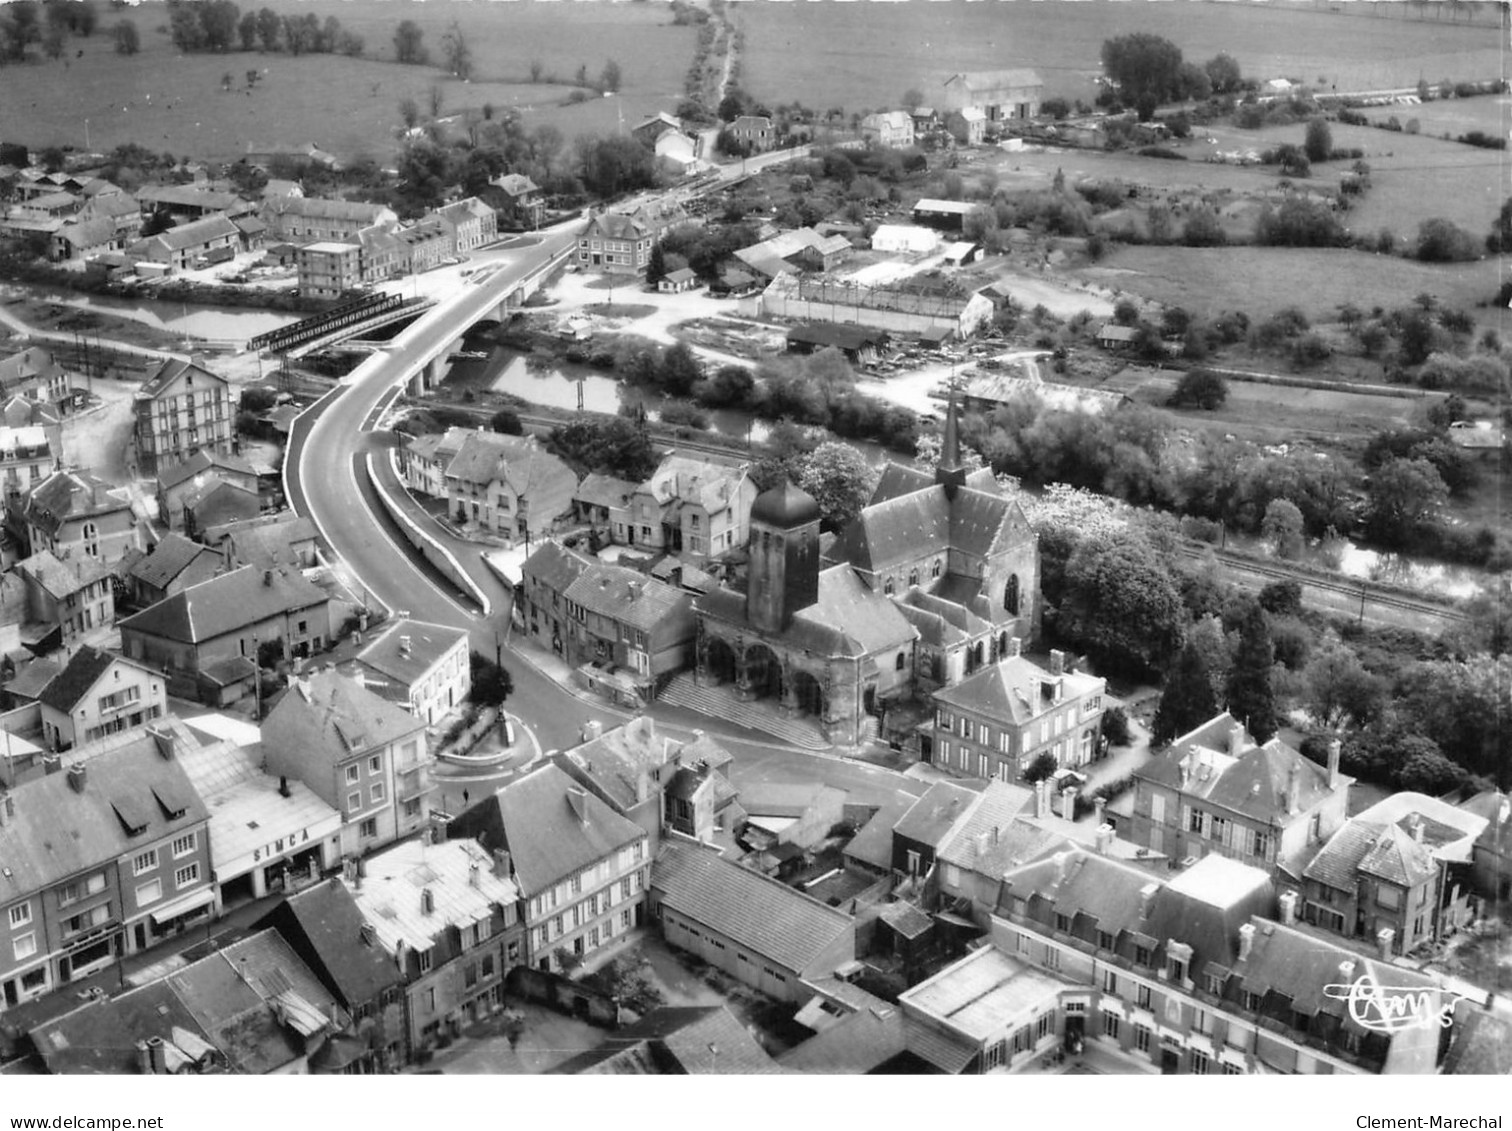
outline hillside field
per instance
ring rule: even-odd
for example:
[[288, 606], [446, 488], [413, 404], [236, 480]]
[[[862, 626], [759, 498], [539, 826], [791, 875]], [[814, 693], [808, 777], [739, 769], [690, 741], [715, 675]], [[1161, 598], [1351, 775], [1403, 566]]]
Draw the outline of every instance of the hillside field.
[[[345, 159], [362, 153], [386, 160], [397, 149], [398, 105], [406, 97], [426, 106], [432, 85], [444, 90], [444, 114], [488, 104], [519, 107], [530, 126], [549, 122], [570, 138], [580, 133], [608, 133], [675, 105], [696, 43], [693, 28], [671, 26], [665, 6], [645, 4], [544, 4], [432, 5], [273, 0], [273, 9], [335, 17], [366, 39], [367, 58], [246, 52], [180, 55], [167, 38], [165, 12], [156, 2], [102, 12], [100, 29], [88, 40], [70, 40], [66, 59], [0, 67], [0, 137], [37, 147], [54, 144], [84, 148], [101, 150], [132, 141], [156, 150], [215, 160], [234, 159], [248, 149], [315, 143]], [[611, 57], [622, 67], [623, 93], [565, 107], [570, 86], [529, 82], [531, 60], [540, 60], [544, 76], [570, 81], [581, 65], [595, 78]], [[454, 16], [471, 45], [477, 77], [465, 84], [439, 70], [440, 38]], [[433, 65], [402, 66], [392, 62], [392, 31], [404, 17], [421, 24]], [[114, 54], [108, 29], [122, 18], [137, 24], [142, 51], [131, 57]], [[254, 68], [265, 73], [249, 96], [244, 89], [245, 72]], [[232, 92], [221, 91], [222, 76], [231, 74]]]
[[1351, 14], [1335, 14], [1323, 5], [1252, 6], [1229, 3], [1123, 3], [1091, 0], [1079, 3], [747, 3], [736, 6], [746, 39], [742, 84], [760, 99], [781, 104], [796, 99], [816, 108], [839, 106], [849, 111], [896, 106], [907, 88], [918, 87], [929, 104], [945, 79], [957, 72], [1031, 66], [1044, 78], [1047, 95], [1094, 100], [1103, 40], [1137, 30], [1162, 35], [1177, 44], [1186, 58], [1200, 62], [1225, 50], [1237, 59], [1246, 75], [1264, 79], [1280, 77], [1346, 90], [1410, 87], [1421, 79], [1489, 79], [1502, 75], [1500, 19], [1491, 5], [1463, 5], [1460, 22], [1415, 18], [1422, 10], [1411, 4], [1344, 4]]

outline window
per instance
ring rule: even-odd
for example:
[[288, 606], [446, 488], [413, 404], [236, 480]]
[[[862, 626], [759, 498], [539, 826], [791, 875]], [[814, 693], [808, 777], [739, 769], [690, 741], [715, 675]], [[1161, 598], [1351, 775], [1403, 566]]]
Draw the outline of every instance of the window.
[[1269, 852], [1269, 834], [1257, 831], [1254, 835], [1254, 840], [1253, 855], [1263, 858], [1268, 858]]
[[347, 802], [347, 809], [349, 813], [354, 813], [358, 811], [362, 808], [362, 800], [360, 792], [353, 792], [348, 795]]
[[1117, 974], [1111, 970], [1105, 970], [1103, 980], [1103, 992], [1114, 995], [1118, 995], [1118, 981]]
[[175, 870], [175, 887], [181, 888], [194, 883], [199, 880], [199, 864], [196, 862]]
[[18, 928], [32, 921], [32, 913], [29, 901], [13, 905], [9, 910], [9, 919], [11, 928]]
[[1045, 955], [1044, 964], [1048, 970], [1059, 970], [1061, 965], [1061, 955], [1059, 949], [1047, 943], [1045, 946]]
[[1251, 1012], [1258, 1012], [1262, 1003], [1262, 998], [1260, 994], [1246, 990], [1243, 996], [1243, 1004], [1245, 1009]]
[[1134, 950], [1134, 961], [1137, 965], [1148, 966], [1151, 960], [1151, 952], [1149, 948], [1142, 945], [1136, 944]]
[[197, 834], [191, 831], [174, 839], [171, 845], [172, 855], [176, 858], [192, 853], [197, 845]]
[[1217, 973], [1209, 972], [1205, 978], [1205, 987], [1207, 992], [1215, 996], [1221, 996], [1223, 991], [1223, 976]]
[[1210, 1070], [1210, 1061], [1206, 1054], [1194, 1049], [1191, 1053], [1190, 1069], [1192, 1074], [1199, 1075], [1208, 1075]]
[[1058, 932], [1069, 932], [1071, 923], [1068, 915], [1057, 911], [1054, 916], [1055, 928]]
[[1015, 574], [1010, 576], [1005, 586], [1003, 603], [1006, 611], [1012, 615], [1018, 615], [1020, 608], [1020, 585], [1018, 576]]
[[1105, 1036], [1112, 1038], [1116, 1040], [1119, 1036], [1121, 1022], [1119, 1017], [1110, 1013], [1103, 1013], [1103, 1032]]
[[376, 818], [367, 818], [360, 823], [359, 830], [359, 837], [366, 839], [376, 838], [378, 834], [378, 824]]
[[495, 972], [495, 959], [494, 955], [490, 954], [484, 956], [481, 961], [481, 975], [485, 978], [490, 978], [494, 976]]
[[1400, 890], [1384, 885], [1380, 885], [1377, 890], [1376, 901], [1380, 907], [1392, 910], [1400, 909], [1402, 902], [1402, 894]]
[[20, 961], [33, 956], [37, 950], [36, 940], [34, 931], [17, 937], [13, 941], [13, 949], [15, 960]]
[[1214, 815], [1212, 819], [1209, 832], [1211, 839], [1218, 844], [1227, 844], [1228, 819]]
[[59, 899], [60, 906], [65, 906], [104, 891], [106, 887], [106, 878], [103, 872], [66, 885], [60, 892]]
[[1141, 1008], [1150, 1009], [1152, 1005], [1152, 995], [1151, 988], [1146, 985], [1138, 985], [1136, 988], [1136, 1004]]
[[345, 779], [348, 784], [355, 784], [360, 779], [360, 768], [355, 762], [346, 766], [345, 771]]
[[385, 786], [383, 782], [377, 782], [372, 784], [369, 791], [370, 801], [373, 804], [379, 804], [385, 799]]
[[1134, 1028], [1135, 1046], [1139, 1052], [1149, 1055], [1151, 1042], [1151, 1031], [1148, 1027], [1136, 1024]]
[[156, 878], [146, 883], [138, 886], [136, 890], [136, 902], [139, 907], [148, 905], [160, 899], [162, 894], [161, 878]]
[[1222, 1062], [1222, 1073], [1225, 1075], [1240, 1075], [1244, 1074], [1244, 1070], [1242, 1066], [1237, 1065], [1227, 1062]]
[[1114, 949], [1115, 945], [1115, 938], [1111, 933], [1100, 930], [1097, 933], [1097, 945], [1099, 949], [1110, 950]]
[[469, 988], [475, 986], [478, 980], [478, 972], [477, 965], [473, 963], [469, 963], [464, 966], [464, 987]]
[[1200, 834], [1203, 830], [1203, 822], [1204, 814], [1201, 810], [1195, 809], [1189, 809], [1188, 814], [1188, 831]]
[[895, 671], [900, 672], [904, 671], [906, 659], [904, 652], [900, 651], [897, 655], [895, 661]]
[[910, 570], [909, 577], [909, 583], [910, 587], [917, 586], [919, 582], [919, 573], [917, 567], [915, 567]]
[[382, 754], [373, 756], [369, 760], [369, 771], [372, 773], [382, 773]]
[[932, 578], [938, 578], [941, 573], [941, 561], [937, 558], [932, 564], [931, 574]]
[[432, 967], [432, 951], [428, 947], [427, 949], [417, 951], [417, 959], [420, 972], [425, 973], [430, 971]]

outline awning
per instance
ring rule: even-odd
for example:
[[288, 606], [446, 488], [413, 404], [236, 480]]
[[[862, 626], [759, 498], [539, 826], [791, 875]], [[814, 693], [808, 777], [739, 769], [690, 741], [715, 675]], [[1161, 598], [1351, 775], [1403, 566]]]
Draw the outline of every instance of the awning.
[[167, 904], [152, 911], [151, 918], [154, 923], [159, 926], [209, 905], [214, 902], [215, 894], [213, 889], [205, 888], [198, 892]]

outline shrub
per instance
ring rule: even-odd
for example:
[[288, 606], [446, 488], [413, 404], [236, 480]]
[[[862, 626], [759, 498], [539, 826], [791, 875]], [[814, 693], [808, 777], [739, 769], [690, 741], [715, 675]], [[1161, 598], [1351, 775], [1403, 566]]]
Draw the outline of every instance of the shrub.
[[1172, 149], [1159, 146], [1145, 146], [1135, 152], [1140, 156], [1162, 159], [1187, 161], [1187, 156]]
[[1058, 768], [1058, 763], [1053, 753], [1046, 751], [1037, 756], [1030, 764], [1024, 772], [1024, 780], [1031, 783], [1035, 783], [1051, 776]]
[[1112, 746], [1128, 745], [1132, 738], [1127, 714], [1121, 706], [1113, 706], [1104, 711], [1101, 722], [1102, 737]]
[[1185, 372], [1167, 403], [1173, 407], [1183, 407], [1191, 404], [1201, 409], [1211, 411], [1217, 409], [1226, 401], [1228, 393], [1227, 381], [1220, 375], [1205, 369], [1194, 369]]
[[1449, 221], [1441, 218], [1434, 218], [1422, 222], [1419, 227], [1415, 254], [1418, 259], [1427, 262], [1460, 262], [1473, 260], [1479, 257], [1480, 248], [1477, 240], [1468, 232]]

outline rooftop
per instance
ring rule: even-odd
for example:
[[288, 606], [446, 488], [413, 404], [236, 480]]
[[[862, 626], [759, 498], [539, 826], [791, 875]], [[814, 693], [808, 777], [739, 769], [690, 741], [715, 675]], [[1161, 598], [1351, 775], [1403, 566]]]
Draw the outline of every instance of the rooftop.
[[362, 883], [343, 881], [366, 922], [373, 927], [383, 948], [392, 954], [400, 944], [413, 950], [427, 951], [447, 927], [465, 928], [476, 922], [491, 920], [495, 907], [512, 906], [521, 896], [514, 881], [497, 875], [489, 853], [472, 841], [454, 840], [431, 844], [424, 837], [403, 842], [366, 858]]
[[1048, 1001], [1053, 1001], [1066, 984], [1002, 953], [993, 945], [980, 949], [902, 994], [899, 1003], [946, 1025], [979, 1042], [1002, 1033], [1012, 1021], [1036, 1010]]

